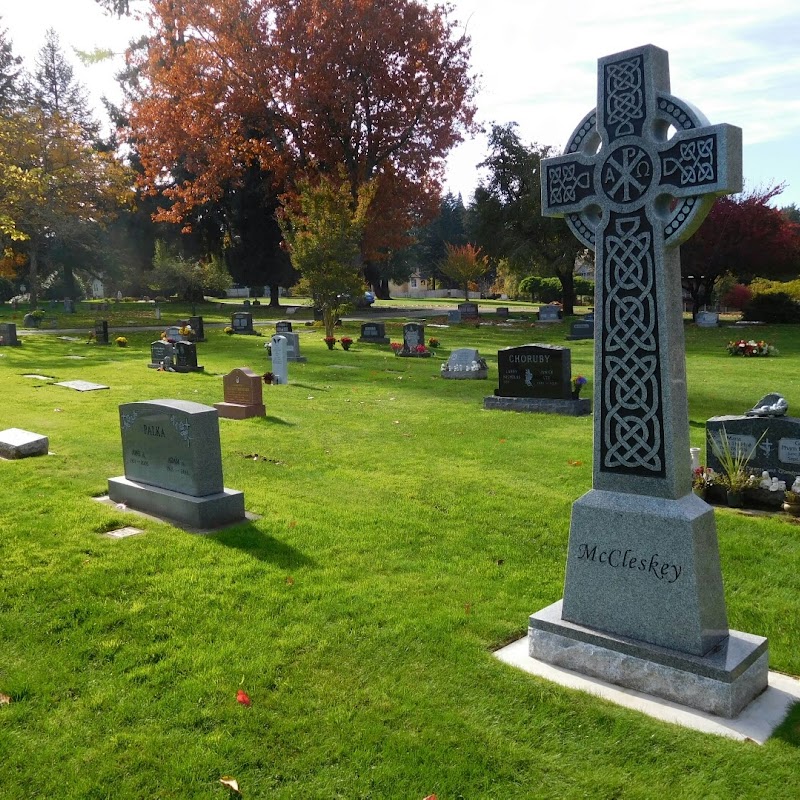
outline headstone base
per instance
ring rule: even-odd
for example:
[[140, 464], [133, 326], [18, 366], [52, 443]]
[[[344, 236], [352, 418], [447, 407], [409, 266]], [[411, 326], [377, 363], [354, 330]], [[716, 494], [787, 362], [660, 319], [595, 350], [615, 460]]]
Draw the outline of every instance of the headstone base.
[[748, 703], [768, 687], [768, 647], [766, 638], [731, 630], [728, 637], [703, 658], [584, 627], [561, 619], [562, 602], [558, 602], [530, 616], [528, 639], [530, 656], [541, 661], [726, 718], [736, 717]]
[[308, 358], [301, 356], [295, 356], [287, 355], [287, 362], [294, 363], [306, 363]]
[[487, 369], [483, 369], [468, 371], [442, 370], [440, 374], [443, 379], [454, 380], [483, 380], [488, 378], [488, 367]]
[[179, 373], [200, 372], [204, 372], [204, 366], [196, 366], [194, 367], [173, 365], [173, 370]]
[[360, 337], [356, 340], [360, 343], [390, 344], [390, 339], [387, 337]]
[[484, 409], [491, 410], [504, 410], [521, 412], [548, 413], [572, 416], [583, 416], [591, 413], [591, 399], [561, 399], [529, 398], [489, 396], [484, 398]]
[[405, 351], [400, 350], [396, 354], [398, 357], [425, 358], [431, 357], [431, 352], [417, 353], [418, 352]]
[[48, 454], [49, 442], [48, 437], [21, 429], [15, 428], [0, 431], [0, 457], [7, 459], [19, 459], [34, 456]]
[[218, 411], [219, 417], [239, 420], [254, 417], [263, 417], [267, 414], [264, 404], [256, 405], [247, 405], [225, 402], [212, 404]]
[[213, 528], [246, 519], [243, 492], [225, 488], [223, 492], [197, 497], [133, 481], [121, 476], [108, 479], [108, 496], [114, 503], [123, 503], [131, 508], [201, 529]]

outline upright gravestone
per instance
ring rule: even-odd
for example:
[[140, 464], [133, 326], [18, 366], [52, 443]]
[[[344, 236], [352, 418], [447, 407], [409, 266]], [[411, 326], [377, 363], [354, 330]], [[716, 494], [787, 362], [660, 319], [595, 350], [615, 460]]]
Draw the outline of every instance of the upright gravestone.
[[223, 377], [224, 402], [214, 404], [220, 417], [240, 420], [253, 417], [265, 417], [265, 408], [262, 397], [262, 377], [246, 367], [241, 367], [233, 370]]
[[503, 318], [507, 318], [509, 315], [509, 307], [496, 307], [496, 316]]
[[245, 519], [243, 492], [224, 488], [221, 457], [218, 414], [214, 408], [196, 403], [179, 400], [154, 400], [122, 404], [119, 408], [124, 467], [125, 475], [108, 479], [108, 491], [110, 500], [144, 512], [162, 516], [193, 527], [210, 528]]
[[74, 301], [71, 298], [67, 297], [63, 299], [63, 311], [66, 313], [75, 313]]
[[461, 323], [462, 319], [462, 315], [460, 310], [457, 309], [453, 310], [448, 310], [448, 323], [454, 324]]
[[361, 333], [358, 341], [361, 342], [383, 344], [389, 344], [390, 341], [385, 332], [385, 324], [382, 322], [366, 322], [361, 325]]
[[94, 338], [96, 343], [106, 345], [110, 343], [109, 341], [108, 324], [107, 320], [96, 320], [94, 328]]
[[397, 354], [404, 357], [417, 357], [430, 354], [425, 345], [425, 341], [424, 324], [410, 322], [403, 325], [403, 347]]
[[549, 323], [558, 322], [561, 320], [561, 310], [559, 306], [555, 305], [547, 305], [539, 307], [538, 318], [539, 322], [545, 322]]
[[561, 346], [538, 344], [528, 344], [520, 346], [504, 348], [498, 352], [498, 387], [493, 396], [484, 398], [484, 408], [494, 410], [509, 410], [531, 412], [554, 413], [572, 416], [588, 414], [590, 410], [590, 400], [573, 398], [571, 382], [571, 354], [569, 349]]
[[195, 341], [201, 343], [206, 341], [204, 334], [204, 325], [202, 316], [190, 316], [188, 322], [194, 333]]
[[445, 379], [462, 380], [479, 380], [488, 378], [488, 368], [484, 359], [480, 357], [478, 350], [473, 348], [460, 348], [452, 351], [447, 361], [440, 368], [441, 377]]
[[187, 341], [179, 341], [174, 345], [175, 353], [174, 371], [181, 373], [198, 372], [205, 370], [203, 366], [198, 366], [196, 343]]
[[288, 345], [286, 337], [281, 334], [274, 334], [271, 339], [271, 352], [273, 379], [274, 384], [284, 385], [288, 383]]
[[276, 323], [276, 334], [284, 334], [290, 332], [293, 330], [291, 321], [281, 320]]
[[468, 318], [473, 318], [479, 316], [478, 306], [476, 303], [470, 302], [465, 302], [458, 304], [457, 308], [463, 317]]
[[687, 459], [689, 436], [684, 357], [682, 299], [678, 245], [698, 227], [718, 195], [741, 191], [741, 130], [728, 125], [711, 125], [692, 106], [669, 94], [668, 53], [650, 45], [599, 59], [597, 108], [580, 121], [562, 156], [543, 161], [542, 206], [546, 216], [564, 216], [581, 243], [595, 250], [597, 335], [595, 342], [593, 489], [573, 504], [563, 600], [531, 616], [529, 623], [529, 652], [535, 658], [719, 715], [733, 717], [768, 685], [767, 639], [728, 629], [713, 510], [692, 492]]
[[696, 316], [696, 325], [699, 327], [718, 327], [719, 321], [719, 313], [712, 311], [699, 311]]
[[12, 323], [0, 323], [0, 346], [19, 346], [22, 344], [17, 337], [16, 324]]
[[147, 366], [154, 369], [171, 368], [174, 366], [175, 351], [173, 344], [164, 340], [159, 340], [151, 343], [151, 363]]
[[594, 339], [594, 323], [595, 322], [583, 319], [574, 321], [571, 325], [570, 334], [567, 335], [566, 340], [579, 340]]
[[300, 342], [298, 333], [291, 332], [279, 333], [286, 339], [287, 345], [287, 361], [294, 363], [304, 363], [307, 359], [300, 354]]
[[252, 313], [248, 312], [234, 312], [231, 318], [232, 327], [235, 334], [255, 335], [252, 319]]

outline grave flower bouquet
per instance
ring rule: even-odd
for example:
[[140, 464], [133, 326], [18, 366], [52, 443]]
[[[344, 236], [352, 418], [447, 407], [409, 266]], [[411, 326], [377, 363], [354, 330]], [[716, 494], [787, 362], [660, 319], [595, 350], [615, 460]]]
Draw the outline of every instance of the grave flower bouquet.
[[230, 326], [226, 326], [223, 330], [223, 332], [227, 335], [233, 335], [234, 331], [234, 329]]
[[581, 375], [577, 375], [572, 378], [571, 381], [573, 397], [577, 399], [579, 396], [581, 389], [586, 385], [587, 381], [585, 377]]
[[115, 338], [115, 343], [120, 347], [125, 347], [128, 345], [128, 341], [126, 337], [122, 336], [119, 336]]
[[751, 340], [747, 341], [743, 340], [733, 341], [729, 342], [726, 349], [730, 355], [737, 356], [747, 356], [751, 357], [777, 355], [779, 354], [777, 348], [763, 340], [759, 341]]
[[325, 336], [324, 341], [328, 348], [328, 349], [332, 350], [334, 347], [336, 342], [336, 338], [332, 336]]
[[348, 350], [351, 345], [353, 341], [351, 337], [345, 337], [340, 338], [340, 342], [344, 350]]
[[431, 348], [435, 348], [439, 347], [440, 343], [440, 342], [437, 338], [433, 337], [431, 337], [428, 342], [428, 346]]
[[394, 353], [396, 354], [401, 351], [403, 347], [402, 343], [396, 342], [391, 342], [390, 346]]

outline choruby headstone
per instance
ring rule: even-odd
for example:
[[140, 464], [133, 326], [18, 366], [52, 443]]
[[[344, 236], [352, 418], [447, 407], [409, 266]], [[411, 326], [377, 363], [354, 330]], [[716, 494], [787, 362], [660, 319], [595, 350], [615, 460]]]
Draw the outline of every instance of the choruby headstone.
[[712, 125], [693, 107], [670, 94], [667, 52], [649, 45], [599, 59], [597, 107], [579, 123], [562, 156], [543, 161], [542, 205], [545, 216], [564, 216], [579, 241], [596, 251], [596, 309], [593, 489], [573, 504], [563, 600], [530, 617], [529, 650], [533, 657], [722, 716], [733, 717], [768, 684], [767, 639], [728, 629], [713, 509], [692, 493], [687, 458], [689, 437], [685, 371], [684, 346], [678, 245], [692, 235], [718, 196], [741, 191], [741, 130], [728, 125]]
[[135, 509], [174, 520], [196, 528], [210, 528], [245, 519], [243, 492], [224, 488], [223, 481], [218, 413], [214, 408], [189, 401], [166, 399], [127, 403], [119, 406], [124, 467], [125, 475], [108, 479], [109, 498], [116, 503], [123, 503]]

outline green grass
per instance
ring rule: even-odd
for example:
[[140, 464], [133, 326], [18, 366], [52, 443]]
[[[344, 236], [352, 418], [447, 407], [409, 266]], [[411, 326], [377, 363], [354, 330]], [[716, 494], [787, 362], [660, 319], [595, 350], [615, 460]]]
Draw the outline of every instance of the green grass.
[[[571, 503], [591, 486], [591, 419], [482, 411], [482, 398], [496, 387], [496, 349], [531, 341], [563, 344], [568, 325], [527, 326], [426, 328], [443, 343], [433, 359], [396, 359], [386, 347], [355, 343], [349, 352], [325, 349], [321, 331], [300, 328], [305, 365], [289, 364], [290, 386], [265, 386], [266, 420], [220, 421], [225, 485], [244, 491], [247, 508], [262, 518], [210, 536], [198, 536], [93, 501], [122, 470], [117, 406], [122, 402], [168, 397], [211, 403], [222, 400], [222, 375], [237, 366], [268, 370], [263, 338], [211, 334], [197, 349], [206, 373], [181, 375], [146, 369], [153, 333], [129, 331], [125, 350], [30, 334], [21, 348], [0, 348], [4, 425], [48, 434], [52, 456], [0, 463], [0, 691], [13, 701], [0, 707], [0, 794], [1, 798], [225, 798], [219, 777], [233, 775], [248, 798], [523, 798], [653, 798], [664, 794], [682, 798], [796, 797], [800, 772], [800, 709], [763, 748], [674, 727], [519, 672], [494, 660], [492, 650], [525, 634], [528, 615], [561, 597]], [[717, 521], [730, 627], [770, 637], [771, 668], [800, 675], [800, 529], [785, 518], [718, 511]], [[714, 414], [740, 413], [769, 391], [782, 391], [793, 410], [800, 406], [800, 329], [785, 326], [757, 330], [782, 351], [776, 359], [735, 359], [724, 352], [733, 331], [688, 328], [687, 341], [692, 444], [703, 446], [703, 421]], [[489, 381], [441, 381], [437, 370], [451, 348], [476, 345], [491, 364]], [[22, 373], [104, 382], [111, 390], [80, 394]], [[571, 342], [573, 370], [591, 376], [592, 342]], [[146, 529], [143, 536], [114, 541], [100, 534], [127, 524]], [[253, 698], [250, 709], [235, 702], [240, 687]], [[386, 324], [391, 339], [401, 339], [400, 322]], [[341, 329], [357, 339], [357, 325]]]

